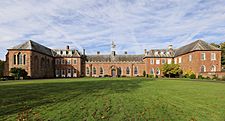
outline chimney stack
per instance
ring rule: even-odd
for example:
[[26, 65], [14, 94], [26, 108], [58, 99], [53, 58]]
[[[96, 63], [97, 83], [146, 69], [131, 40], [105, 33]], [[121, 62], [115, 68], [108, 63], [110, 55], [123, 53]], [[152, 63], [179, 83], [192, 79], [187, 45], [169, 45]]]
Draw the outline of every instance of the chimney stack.
[[123, 53], [126, 55], [129, 53], [126, 51]]
[[97, 55], [100, 55], [100, 51], [97, 51]]
[[69, 50], [69, 45], [67, 45], [66, 49]]
[[170, 45], [169, 44], [168, 49], [173, 49], [173, 45]]

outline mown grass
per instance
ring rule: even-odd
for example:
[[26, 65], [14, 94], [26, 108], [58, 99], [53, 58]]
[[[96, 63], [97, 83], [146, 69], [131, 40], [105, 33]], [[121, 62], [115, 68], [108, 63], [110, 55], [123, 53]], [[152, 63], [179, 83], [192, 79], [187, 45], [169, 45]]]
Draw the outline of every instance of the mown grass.
[[119, 120], [123, 121], [130, 120], [171, 120], [180, 121], [184, 120], [187, 121], [191, 120], [204, 121], [225, 121], [225, 83], [209, 82], [205, 82], [183, 79], [171, 79], [167, 80], [163, 79], [159, 79], [155, 80], [143, 78], [82, 78], [78, 79], [52, 79], [36, 80], [12, 81], [0, 82], [0, 120], [16, 120], [24, 118], [30, 120], [52, 120], [50, 121], [63, 120], [68, 121], [72, 120], [76, 121], [81, 120], [108, 120], [112, 121]]

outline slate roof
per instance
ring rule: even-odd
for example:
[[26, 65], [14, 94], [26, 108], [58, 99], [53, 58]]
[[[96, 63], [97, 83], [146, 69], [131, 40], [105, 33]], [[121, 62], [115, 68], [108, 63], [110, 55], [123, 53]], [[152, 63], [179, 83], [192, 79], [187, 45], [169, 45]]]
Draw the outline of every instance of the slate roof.
[[113, 56], [109, 55], [87, 55], [87, 61], [90, 62], [126, 62], [124, 61], [129, 62], [135, 62], [133, 61], [138, 62], [143, 62], [143, 59], [144, 55], [117, 55]]
[[51, 56], [54, 56], [56, 53], [52, 50], [46, 47], [31, 40], [27, 41], [26, 42], [13, 47], [9, 49], [10, 51], [10, 49], [25, 50], [31, 50], [41, 53]]
[[198, 40], [196, 41], [195, 41], [187, 45], [183, 46], [179, 48], [175, 51], [175, 57], [181, 55], [194, 51], [199, 50], [220, 50], [220, 49], [213, 46], [209, 44], [202, 40]]

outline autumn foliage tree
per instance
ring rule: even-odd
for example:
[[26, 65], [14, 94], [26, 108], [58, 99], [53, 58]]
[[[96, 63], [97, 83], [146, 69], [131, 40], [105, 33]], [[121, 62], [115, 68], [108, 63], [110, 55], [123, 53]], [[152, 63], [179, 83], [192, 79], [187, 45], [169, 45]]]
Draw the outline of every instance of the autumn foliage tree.
[[163, 72], [164, 76], [169, 77], [178, 77], [181, 73], [182, 75], [182, 68], [181, 70], [180, 65], [172, 63], [173, 64], [164, 64], [161, 68], [162, 74]]

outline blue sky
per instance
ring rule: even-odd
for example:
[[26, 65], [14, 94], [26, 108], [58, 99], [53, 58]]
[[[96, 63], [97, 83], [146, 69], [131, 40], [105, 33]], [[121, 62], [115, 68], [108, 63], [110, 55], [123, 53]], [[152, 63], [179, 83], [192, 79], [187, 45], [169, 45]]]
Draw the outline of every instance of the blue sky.
[[159, 48], [166, 48], [170, 43], [176, 48], [199, 39], [203, 39], [209, 43], [213, 42], [218, 43], [225, 41], [225, 0], [0, 0], [0, 59], [4, 59], [7, 51], [6, 49], [29, 40], [33, 40], [48, 47], [60, 49], [69, 44], [71, 48], [75, 48], [79, 50], [86, 49], [87, 54], [95, 54], [97, 50], [105, 54], [110, 52], [110, 44], [113, 39], [117, 45], [117, 49], [118, 53], [122, 53], [126, 51], [131, 54], [143, 54], [145, 47], [146, 49]]

